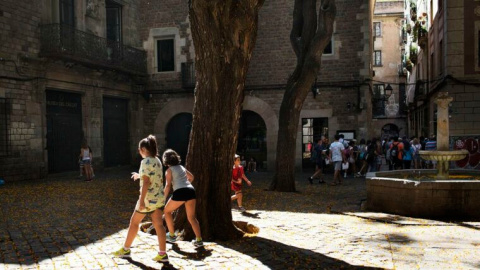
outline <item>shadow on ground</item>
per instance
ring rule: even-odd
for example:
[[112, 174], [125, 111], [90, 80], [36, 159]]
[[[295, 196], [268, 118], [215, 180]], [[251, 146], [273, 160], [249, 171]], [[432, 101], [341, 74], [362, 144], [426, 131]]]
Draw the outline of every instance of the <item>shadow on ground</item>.
[[244, 238], [235, 242], [221, 242], [220, 244], [226, 247], [247, 255], [259, 261], [264, 265], [272, 269], [383, 269], [379, 268], [351, 265], [346, 262], [317, 253], [310, 250], [300, 248], [288, 245], [260, 237], [252, 237], [250, 238]]

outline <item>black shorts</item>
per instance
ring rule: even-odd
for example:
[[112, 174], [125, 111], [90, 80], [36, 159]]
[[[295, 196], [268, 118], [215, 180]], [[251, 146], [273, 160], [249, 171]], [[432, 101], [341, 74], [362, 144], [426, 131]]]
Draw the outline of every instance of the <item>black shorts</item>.
[[188, 201], [194, 199], [196, 199], [196, 196], [195, 189], [191, 188], [181, 188], [174, 191], [171, 199], [175, 201]]

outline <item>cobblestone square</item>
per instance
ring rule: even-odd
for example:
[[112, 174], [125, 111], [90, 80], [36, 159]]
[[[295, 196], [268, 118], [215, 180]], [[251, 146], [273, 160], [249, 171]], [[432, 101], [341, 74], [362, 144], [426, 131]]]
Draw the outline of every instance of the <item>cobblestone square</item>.
[[[249, 222], [261, 229], [258, 235], [231, 242], [206, 242], [204, 249], [196, 249], [188, 242], [180, 241], [176, 244], [167, 244], [167, 251], [170, 257], [170, 264], [155, 263], [152, 259], [157, 249], [157, 241], [155, 236], [140, 232], [132, 248], [132, 258], [127, 260], [111, 257], [110, 253], [122, 245], [138, 192], [137, 184], [130, 180], [128, 170], [102, 172], [93, 182], [85, 182], [74, 177], [64, 176], [42, 181], [27, 181], [11, 183], [0, 188], [0, 269], [337, 269], [363, 269], [374, 268], [397, 269], [478, 269], [480, 265], [480, 222], [451, 223], [442, 221], [419, 219], [376, 213], [361, 212], [361, 205], [366, 196], [364, 178], [347, 178], [342, 186], [321, 185], [317, 183], [309, 185], [306, 174], [297, 174], [297, 193], [279, 193], [265, 191], [273, 174], [261, 172], [248, 174], [254, 185], [244, 188], [246, 213], [233, 211], [234, 220]], [[331, 180], [332, 175], [327, 175], [327, 182]]]

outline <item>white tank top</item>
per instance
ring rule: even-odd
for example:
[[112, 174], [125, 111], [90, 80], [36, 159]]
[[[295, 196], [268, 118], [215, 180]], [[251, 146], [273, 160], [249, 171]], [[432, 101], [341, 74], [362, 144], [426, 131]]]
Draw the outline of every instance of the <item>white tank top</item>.
[[90, 153], [89, 149], [83, 149], [83, 155], [82, 160], [90, 160]]
[[174, 191], [181, 188], [194, 188], [188, 180], [186, 170], [182, 165], [178, 165], [174, 166], [171, 166], [170, 169], [172, 173], [172, 181], [173, 189]]

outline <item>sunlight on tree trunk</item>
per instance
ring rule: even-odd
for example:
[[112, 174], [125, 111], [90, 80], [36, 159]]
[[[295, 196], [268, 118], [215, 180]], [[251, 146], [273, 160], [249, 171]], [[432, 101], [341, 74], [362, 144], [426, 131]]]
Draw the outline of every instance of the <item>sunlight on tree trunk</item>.
[[[235, 227], [232, 221], [230, 193], [231, 172], [236, 148], [239, 124], [244, 96], [244, 86], [247, 72], [256, 39], [259, 10], [265, 0], [244, 0], [240, 1], [232, 0], [217, 1], [201, 0], [191, 0], [189, 8], [192, 35], [195, 48], [195, 60], [196, 78], [195, 99], [192, 128], [186, 161], [187, 167], [195, 176], [194, 184], [197, 194], [197, 217], [200, 223], [203, 238], [207, 240], [219, 239], [226, 240], [240, 237], [243, 233]], [[175, 220], [177, 229], [185, 229], [184, 238], [189, 239], [193, 238], [193, 234], [183, 209], [178, 214]]]
[[293, 16], [293, 24], [290, 36], [290, 40], [297, 59], [297, 64], [293, 73], [289, 78], [280, 109], [279, 118], [279, 126], [276, 157], [276, 170], [274, 178], [270, 185], [270, 190], [293, 192], [295, 191], [295, 165], [297, 129], [301, 110], [306, 97], [310, 90], [320, 69], [321, 59], [324, 49], [330, 41], [333, 33], [333, 28], [336, 12], [335, 0], [322, 0], [317, 14], [317, 0], [295, 0]]

